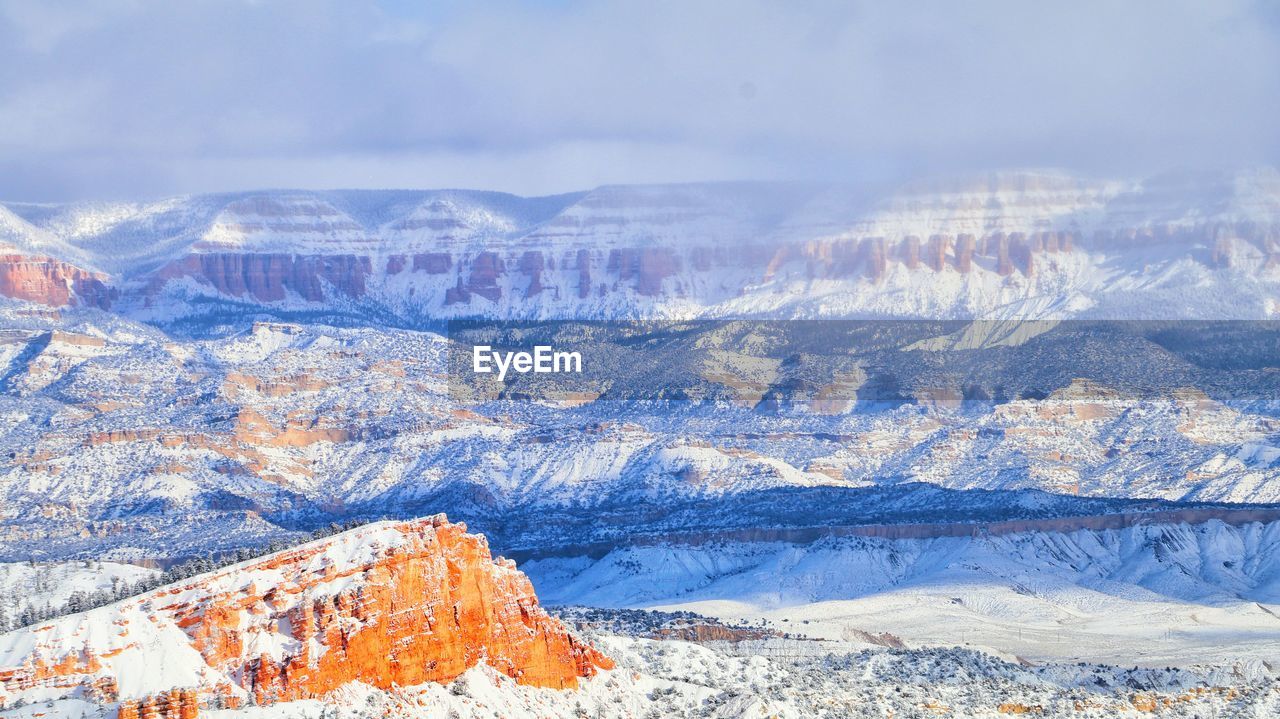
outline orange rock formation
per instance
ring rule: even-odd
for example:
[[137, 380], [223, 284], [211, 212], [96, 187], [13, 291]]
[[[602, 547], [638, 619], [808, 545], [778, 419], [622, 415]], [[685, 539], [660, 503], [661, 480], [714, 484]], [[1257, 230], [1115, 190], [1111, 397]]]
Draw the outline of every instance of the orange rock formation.
[[[148, 654], [170, 652], [146, 636], [157, 627], [175, 627], [201, 658], [204, 684], [195, 687], [139, 686], [134, 676], [132, 695], [122, 697], [120, 717], [194, 717], [201, 696], [265, 703], [320, 696], [354, 680], [383, 688], [450, 681], [482, 661], [525, 685], [556, 688], [576, 688], [579, 678], [613, 666], [611, 660], [577, 639], [539, 606], [531, 584], [510, 560], [491, 558], [486, 540], [439, 516], [408, 522], [374, 524], [172, 585], [124, 602], [23, 630], [34, 635], [16, 645], [35, 649], [13, 652], [0, 645], [0, 695], [20, 696], [25, 689], [58, 689], [69, 693], [114, 680], [161, 658]], [[94, 627], [117, 626], [114, 640]]]

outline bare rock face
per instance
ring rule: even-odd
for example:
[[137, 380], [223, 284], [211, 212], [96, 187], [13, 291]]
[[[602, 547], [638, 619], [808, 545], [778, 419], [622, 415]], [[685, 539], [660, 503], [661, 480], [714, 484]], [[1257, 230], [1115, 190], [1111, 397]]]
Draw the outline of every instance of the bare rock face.
[[672, 248], [662, 247], [647, 247], [643, 248], [620, 248], [611, 250], [606, 268], [610, 272], [616, 272], [620, 281], [629, 282], [634, 279], [636, 292], [644, 296], [656, 296], [662, 293], [663, 280], [681, 271], [681, 258]]
[[196, 719], [199, 715], [199, 701], [197, 692], [190, 690], [172, 690], [172, 691], [136, 700], [128, 700], [121, 702], [118, 708], [117, 719]]
[[430, 274], [444, 274], [452, 267], [451, 257], [449, 253], [438, 253], [423, 253], [415, 254], [413, 260], [413, 269], [415, 272], [420, 271]]
[[960, 234], [957, 239], [955, 262], [956, 267], [959, 272], [966, 274], [972, 272], [972, 259], [977, 247], [977, 243], [973, 234]]
[[905, 266], [910, 269], [914, 269], [918, 267], [920, 263], [921, 240], [918, 236], [910, 235], [903, 239], [903, 245], [902, 256]]
[[936, 273], [942, 271], [946, 264], [946, 256], [950, 248], [951, 238], [947, 235], [936, 234], [931, 236], [929, 241], [928, 264]]
[[213, 572], [114, 604], [0, 636], [0, 698], [10, 703], [30, 691], [42, 697], [88, 695], [107, 685], [120, 701], [120, 716], [192, 717], [206, 698], [233, 705], [247, 700], [262, 703], [317, 697], [356, 680], [381, 688], [450, 681], [482, 661], [523, 684], [564, 689], [576, 687], [579, 679], [613, 666], [610, 660], [580, 641], [540, 608], [529, 580], [508, 560], [491, 558], [485, 539], [439, 516], [408, 522], [381, 522]]
[[691, 249], [692, 268], [698, 272], [708, 272], [712, 270], [713, 266], [723, 265], [725, 260], [722, 248], [718, 248], [699, 246]]
[[1036, 253], [1045, 251], [1045, 240], [1047, 233], [1041, 232], [1033, 232], [1024, 237], [1024, 241], [1031, 252]]
[[884, 238], [878, 237], [864, 239], [861, 246], [861, 250], [865, 260], [866, 274], [874, 281], [879, 281], [885, 276], [887, 269], [887, 259]]
[[15, 254], [0, 255], [0, 296], [33, 302], [52, 307], [61, 307], [73, 304], [108, 309], [119, 294], [117, 290], [107, 284], [108, 278], [104, 275], [86, 270], [50, 257]]
[[1010, 241], [1008, 236], [1001, 232], [998, 232], [991, 236], [988, 242], [988, 248], [995, 255], [997, 262], [997, 273], [1003, 276], [1012, 275], [1013, 267], [1010, 251]]
[[583, 299], [589, 296], [591, 291], [591, 274], [590, 270], [591, 262], [591, 254], [589, 250], [583, 248], [577, 250], [575, 258], [575, 265], [578, 272], [578, 298]]
[[1051, 231], [1043, 233], [1044, 238], [1043, 242], [1045, 251], [1049, 253], [1055, 253], [1059, 251], [1060, 247], [1060, 243], [1059, 239], [1060, 233]]
[[[498, 253], [491, 251], [481, 251], [468, 261], [465, 257], [459, 264], [459, 274], [455, 286], [446, 290], [444, 305], [470, 303], [473, 293], [496, 303], [502, 296], [502, 288], [499, 284], [499, 280], [506, 272], [506, 264]], [[469, 264], [469, 271], [465, 280], [461, 274]], [[538, 278], [534, 276], [533, 287], [539, 287]]]
[[519, 271], [530, 278], [530, 282], [526, 292], [526, 298], [536, 295], [544, 289], [541, 280], [542, 274], [546, 267], [546, 263], [542, 252], [538, 250], [525, 250], [519, 259]]
[[371, 260], [368, 256], [345, 255], [292, 255], [280, 253], [241, 253], [220, 252], [189, 255], [170, 264], [157, 273], [151, 284], [151, 295], [157, 292], [170, 280], [188, 276], [211, 286], [220, 294], [238, 298], [250, 298], [263, 302], [285, 300], [291, 291], [310, 303], [326, 300], [324, 284], [328, 283], [339, 292], [351, 297], [359, 297], [365, 294], [367, 277], [372, 274]]
[[470, 274], [466, 287], [468, 292], [480, 295], [496, 302], [501, 296], [501, 290], [496, 281], [505, 271], [505, 264], [496, 252], [486, 251], [478, 254], [472, 262]]
[[[1025, 276], [1032, 276], [1034, 269], [1034, 254], [1036, 248], [1034, 239], [1029, 239], [1025, 233], [1016, 232], [1009, 235], [1008, 246], [1008, 255], [1013, 268], [1019, 269]], [[1032, 238], [1038, 238], [1039, 234], [1033, 234]]]
[[[611, 186], [553, 197], [527, 198], [464, 191], [328, 192], [276, 191], [199, 196], [134, 207], [9, 208], [0, 202], [0, 295], [50, 306], [91, 305], [127, 312], [173, 301], [174, 313], [142, 312], [143, 321], [204, 313], [183, 291], [197, 285], [201, 303], [213, 296], [230, 300], [228, 310], [254, 303], [304, 302], [381, 321], [388, 316], [411, 321], [464, 316], [609, 316], [636, 299], [659, 313], [669, 309], [771, 307], [783, 312], [803, 301], [807, 281], [848, 284], [849, 300], [840, 306], [892, 309], [893, 301], [865, 285], [907, 282], [946, 303], [999, 302], [1000, 293], [956, 294], [954, 283], [916, 270], [963, 273], [966, 287], [1002, 286], [1013, 292], [1058, 291], [1068, 285], [1051, 281], [1066, 272], [1077, 278], [1096, 276], [1099, 262], [1138, 278], [1161, 263], [1189, 259], [1217, 270], [1214, 283], [1245, 272], [1274, 283], [1280, 259], [1280, 172], [1257, 170], [1102, 181], [1043, 172], [1003, 172], [911, 182], [883, 195], [842, 187], [758, 184]], [[916, 310], [916, 300], [904, 295], [903, 311]], [[1256, 305], [1273, 307], [1270, 296], [1258, 296]], [[899, 263], [912, 275], [897, 275]]]

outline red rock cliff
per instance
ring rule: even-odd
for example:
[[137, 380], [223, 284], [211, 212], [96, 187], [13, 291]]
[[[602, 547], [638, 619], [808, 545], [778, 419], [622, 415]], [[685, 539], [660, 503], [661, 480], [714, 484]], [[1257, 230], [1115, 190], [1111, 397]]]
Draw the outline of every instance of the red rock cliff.
[[[576, 688], [579, 678], [613, 666], [609, 659], [577, 639], [539, 606], [531, 584], [511, 561], [491, 558], [486, 540], [439, 516], [408, 522], [374, 524], [173, 585], [120, 603], [0, 637], [0, 698], [18, 699], [26, 691], [75, 693], [113, 678], [130, 712], [178, 689], [193, 690], [198, 697], [263, 703], [319, 696], [355, 680], [381, 688], [450, 681], [482, 661], [526, 685], [557, 688]], [[138, 676], [137, 667], [156, 665], [189, 656], [188, 665], [170, 666], [152, 676]], [[193, 706], [192, 694], [181, 694], [183, 708]]]
[[14, 254], [0, 254], [0, 295], [56, 307], [78, 304], [108, 309], [118, 292], [107, 284], [107, 277], [49, 257]]
[[220, 252], [188, 255], [167, 265], [152, 277], [147, 293], [154, 295], [170, 280], [189, 277], [211, 286], [223, 295], [239, 298], [250, 298], [263, 302], [273, 302], [286, 299], [291, 291], [307, 301], [318, 302], [326, 299], [326, 284], [341, 294], [352, 297], [364, 296], [366, 288], [366, 279], [372, 272], [371, 260], [368, 256], [345, 255], [296, 255], [280, 253], [244, 253]]

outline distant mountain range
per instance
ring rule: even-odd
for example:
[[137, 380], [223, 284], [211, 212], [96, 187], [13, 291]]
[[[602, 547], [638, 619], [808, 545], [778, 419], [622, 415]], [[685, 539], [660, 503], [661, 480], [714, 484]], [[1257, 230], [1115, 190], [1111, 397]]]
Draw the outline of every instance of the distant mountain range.
[[944, 181], [924, 181], [884, 193], [838, 186], [743, 183], [603, 187], [590, 191], [535, 199], [478, 191], [263, 191], [190, 196], [145, 203], [0, 204], [0, 295], [52, 307], [93, 307], [164, 325], [232, 316], [321, 317], [345, 323], [421, 326], [447, 317], [682, 317], [709, 316], [827, 317], [898, 316], [959, 317], [1159, 317], [1264, 318], [1280, 311], [1280, 173], [1267, 167], [1231, 172], [1170, 174], [1139, 180], [1098, 180], [1048, 172], [1003, 172]]
[[[244, 192], [138, 203], [0, 204], [0, 619], [25, 625], [0, 636], [0, 710], [18, 717], [100, 715], [185, 719], [241, 704], [256, 716], [367, 716], [817, 716], [954, 711], [954, 716], [1131, 714], [1162, 706], [1202, 716], [1229, 704], [1273, 715], [1280, 586], [1280, 334], [1271, 322], [1111, 322], [1115, 319], [1280, 319], [1280, 172], [1256, 170], [1114, 182], [1026, 171], [916, 184], [887, 194], [820, 185], [732, 184], [614, 187], [539, 199], [470, 191]], [[471, 342], [454, 318], [528, 342], [542, 333], [588, 354], [595, 390], [549, 400], [539, 375], [497, 387], [451, 376], [452, 358]], [[748, 629], [691, 623], [679, 637], [625, 636], [583, 623], [581, 640], [537, 606], [533, 588], [555, 604], [693, 611]], [[678, 322], [489, 322], [571, 318]]]

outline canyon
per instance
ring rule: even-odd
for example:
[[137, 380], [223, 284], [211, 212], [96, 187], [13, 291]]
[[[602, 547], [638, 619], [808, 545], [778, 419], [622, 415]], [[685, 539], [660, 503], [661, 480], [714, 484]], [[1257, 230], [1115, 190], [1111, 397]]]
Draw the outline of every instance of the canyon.
[[[0, 635], [0, 702], [21, 719], [115, 711], [125, 719], [169, 719], [236, 711], [264, 717], [389, 715], [636, 716], [670, 701], [674, 714], [810, 716], [835, 690], [809, 695], [788, 685], [824, 686], [832, 671], [903, 671], [847, 690], [848, 707], [888, 705], [900, 714], [949, 707], [981, 717], [1042, 707], [1216, 707], [1239, 696], [1267, 708], [1276, 682], [1264, 658], [1273, 641], [1280, 444], [1269, 324], [1239, 346], [1185, 324], [1125, 334], [1108, 331], [1113, 318], [1271, 320], [1280, 309], [1280, 174], [1260, 168], [1221, 173], [1099, 180], [1052, 172], [1009, 172], [880, 188], [769, 183], [615, 186], [536, 199], [476, 191], [266, 191], [197, 195], [144, 202], [0, 203], [0, 618], [16, 628]], [[640, 364], [626, 341], [607, 347], [619, 381], [566, 402], [473, 401], [450, 383], [444, 323], [453, 318], [548, 319], [680, 319], [636, 346], [659, 357]], [[749, 627], [634, 637], [570, 631], [538, 603], [689, 610]], [[188, 561], [269, 546], [273, 552], [51, 620], [57, 608]], [[981, 318], [935, 332], [846, 332], [834, 323], [686, 323], [689, 318], [814, 319]], [[987, 367], [996, 387], [938, 384], [933, 368]], [[944, 666], [1000, 687], [975, 698], [937, 673]], [[676, 391], [654, 403], [627, 394], [629, 377]], [[1160, 377], [1161, 392], [1132, 396], [1126, 381]], [[852, 338], [874, 335], [875, 352], [851, 354]], [[370, 523], [299, 545], [319, 529]], [[1144, 668], [1076, 667], [1077, 659]]]

